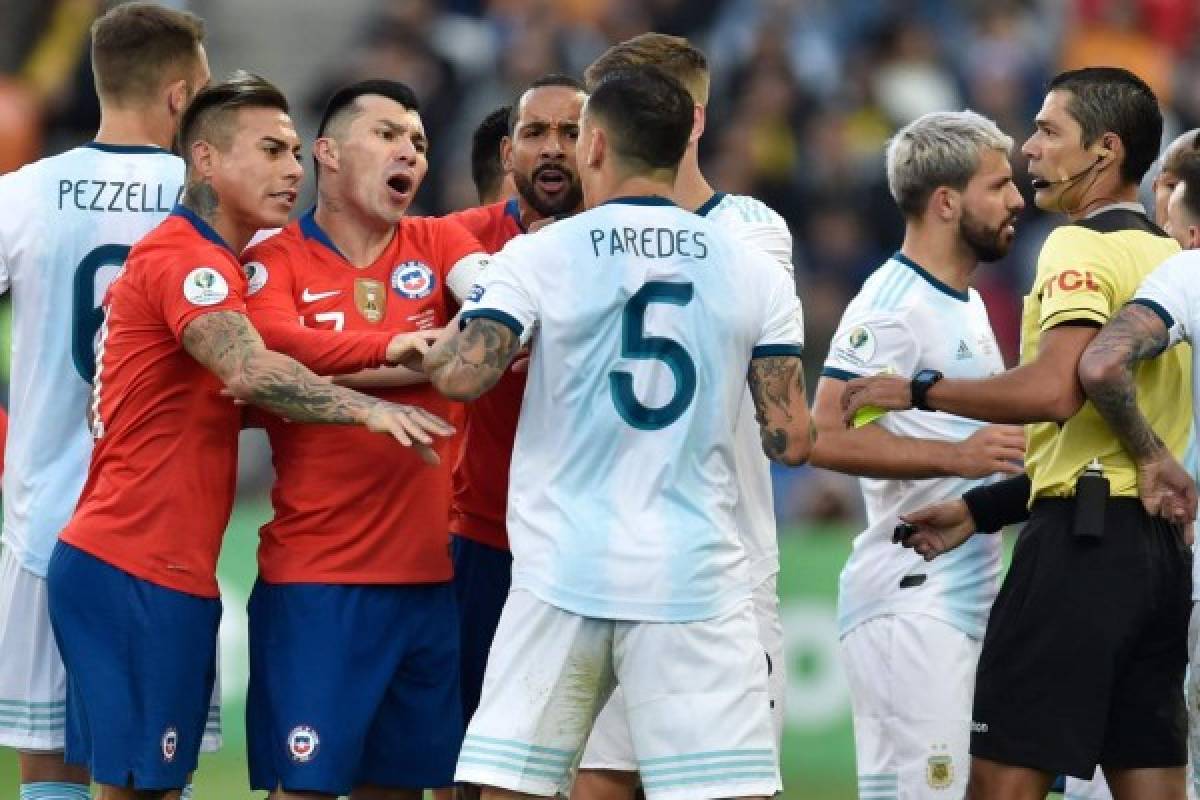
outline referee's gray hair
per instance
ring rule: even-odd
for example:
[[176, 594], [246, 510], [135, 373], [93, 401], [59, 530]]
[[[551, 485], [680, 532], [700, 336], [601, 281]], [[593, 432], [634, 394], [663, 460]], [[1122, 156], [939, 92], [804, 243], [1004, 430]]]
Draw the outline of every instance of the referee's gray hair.
[[925, 114], [898, 131], [886, 145], [886, 170], [889, 189], [901, 211], [907, 218], [920, 217], [930, 197], [937, 188], [944, 186], [962, 190], [979, 167], [981, 152], [986, 149], [994, 149], [1009, 154], [1013, 144], [1012, 138], [1001, 131], [993, 121], [973, 111], [966, 110], [957, 112], [936, 112]]

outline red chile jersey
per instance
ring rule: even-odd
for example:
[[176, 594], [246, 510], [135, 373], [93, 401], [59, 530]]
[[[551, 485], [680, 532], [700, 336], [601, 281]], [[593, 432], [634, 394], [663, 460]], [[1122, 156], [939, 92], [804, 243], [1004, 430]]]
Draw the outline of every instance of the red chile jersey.
[[[525, 374], [514, 372], [510, 367], [493, 388], [473, 402], [468, 408], [463, 450], [454, 471], [450, 529], [454, 533], [499, 549], [508, 549], [506, 515], [510, 464], [526, 379]], [[506, 201], [458, 212], [447, 217], [456, 221], [477, 237], [488, 253], [499, 252], [509, 240], [523, 233], [516, 197]]]
[[61, 534], [61, 539], [137, 577], [170, 589], [206, 597], [218, 597], [215, 566], [234, 498], [240, 409], [220, 394], [222, 381], [188, 354], [181, 343], [185, 327], [200, 315], [221, 311], [245, 312], [246, 281], [236, 255], [210, 226], [186, 208], [179, 207], [135, 246], [104, 300], [105, 319], [100, 331], [92, 403], [94, 447], [86, 480], [74, 515]]
[[[443, 463], [434, 468], [390, 437], [358, 427], [292, 423], [264, 414], [277, 477], [271, 494], [275, 517], [261, 529], [258, 555], [260, 575], [270, 583], [387, 584], [438, 582], [451, 578], [446, 519], [450, 501], [451, 439], [436, 440]], [[457, 224], [430, 218], [403, 218], [393, 239], [376, 261], [363, 269], [348, 263], [310, 212], [244, 254], [249, 290], [247, 305], [252, 320], [269, 348], [290, 355], [321, 374], [343, 374], [384, 364], [385, 347], [394, 334], [445, 326], [457, 311], [456, 295], [474, 282], [482, 259], [478, 242]], [[416, 405], [453, 422], [455, 406], [426, 383], [417, 386], [368, 390], [370, 394], [392, 402]]]

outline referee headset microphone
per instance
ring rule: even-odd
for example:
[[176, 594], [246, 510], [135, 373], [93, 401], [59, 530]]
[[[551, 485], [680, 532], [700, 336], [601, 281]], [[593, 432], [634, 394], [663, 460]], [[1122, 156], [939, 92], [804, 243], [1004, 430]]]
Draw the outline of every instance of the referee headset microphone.
[[[1052, 181], [1044, 178], [1032, 178], [1030, 184], [1036, 190], [1042, 190], [1065, 183], [1067, 191], [1079, 181], [1102, 165], [1105, 161], [1113, 156], [1114, 152], [1108, 147], [1102, 146], [1095, 149], [1096, 158], [1091, 164], [1073, 175], [1069, 175]], [[1059, 195], [1060, 212], [1068, 214], [1072, 214], [1080, 209], [1068, 209], [1062, 203], [1065, 191]]]
[[[1030, 181], [1033, 188], [1041, 190], [1063, 183], [1072, 184], [1080, 179], [1100, 165], [1107, 156], [1104, 154], [1098, 154], [1095, 161], [1091, 164], [1073, 175], [1061, 178], [1053, 181], [1042, 178], [1034, 178]], [[1111, 154], [1111, 151], [1105, 150], [1105, 154]]]

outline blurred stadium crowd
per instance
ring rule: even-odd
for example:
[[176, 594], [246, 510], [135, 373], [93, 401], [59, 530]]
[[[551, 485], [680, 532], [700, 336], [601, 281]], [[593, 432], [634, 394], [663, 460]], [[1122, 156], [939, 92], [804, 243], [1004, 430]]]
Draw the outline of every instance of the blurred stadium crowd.
[[[806, 363], [814, 380], [841, 312], [866, 276], [898, 246], [904, 228], [883, 180], [883, 145], [894, 129], [929, 111], [970, 107], [992, 118], [1019, 143], [1027, 137], [1047, 79], [1058, 70], [1097, 63], [1125, 66], [1147, 80], [1165, 107], [1168, 139], [1200, 122], [1200, 5], [1193, 0], [346, 0], [320, 4], [306, 0], [179, 0], [210, 22], [209, 55], [215, 76], [243, 66], [277, 81], [289, 94], [303, 133], [309, 134], [331, 88], [368, 76], [405, 80], [417, 91], [431, 144], [430, 173], [418, 197], [418, 213], [438, 214], [476, 203], [469, 176], [469, 138], [478, 121], [542, 73], [560, 71], [576, 75], [609, 45], [648, 29], [686, 36], [707, 52], [714, 76], [708, 130], [701, 144], [702, 167], [716, 187], [761, 198], [788, 219], [796, 242], [795, 262], [809, 341]], [[96, 126], [99, 114], [87, 61], [88, 25], [106, 5], [102, 0], [0, 0], [0, 173], [87, 140]], [[1036, 253], [1052, 223], [1029, 201], [1008, 258], [987, 268], [978, 282], [1008, 364], [1016, 361], [1020, 300], [1031, 280]], [[853, 478], [796, 470], [776, 492], [781, 520], [845, 517], [858, 502]], [[1017, 185], [1028, 193], [1023, 157], [1014, 153]]]

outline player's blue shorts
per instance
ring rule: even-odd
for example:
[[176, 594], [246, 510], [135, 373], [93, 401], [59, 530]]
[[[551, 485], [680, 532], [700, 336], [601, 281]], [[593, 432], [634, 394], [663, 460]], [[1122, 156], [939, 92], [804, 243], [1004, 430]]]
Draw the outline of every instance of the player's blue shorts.
[[385, 585], [273, 584], [258, 580], [248, 602], [250, 674], [247, 702], [247, 745], [251, 786], [255, 789], [305, 791], [347, 796], [355, 786], [369, 785], [410, 789], [450, 787], [463, 731], [459, 693], [459, 646], [454, 595], [451, 584]]
[[469, 722], [479, 704], [487, 658], [503, 607], [511, 586], [512, 555], [509, 551], [495, 548], [456, 534], [451, 534], [451, 541], [454, 570], [454, 584], [457, 597], [462, 654], [462, 696], [463, 720]]
[[172, 590], [138, 578], [60, 540], [52, 554], [47, 573], [48, 609], [52, 626], [67, 674], [66, 731], [66, 762], [86, 766], [97, 783], [148, 790], [183, 788], [196, 767], [215, 677], [216, 644], [221, 610], [220, 601]]

